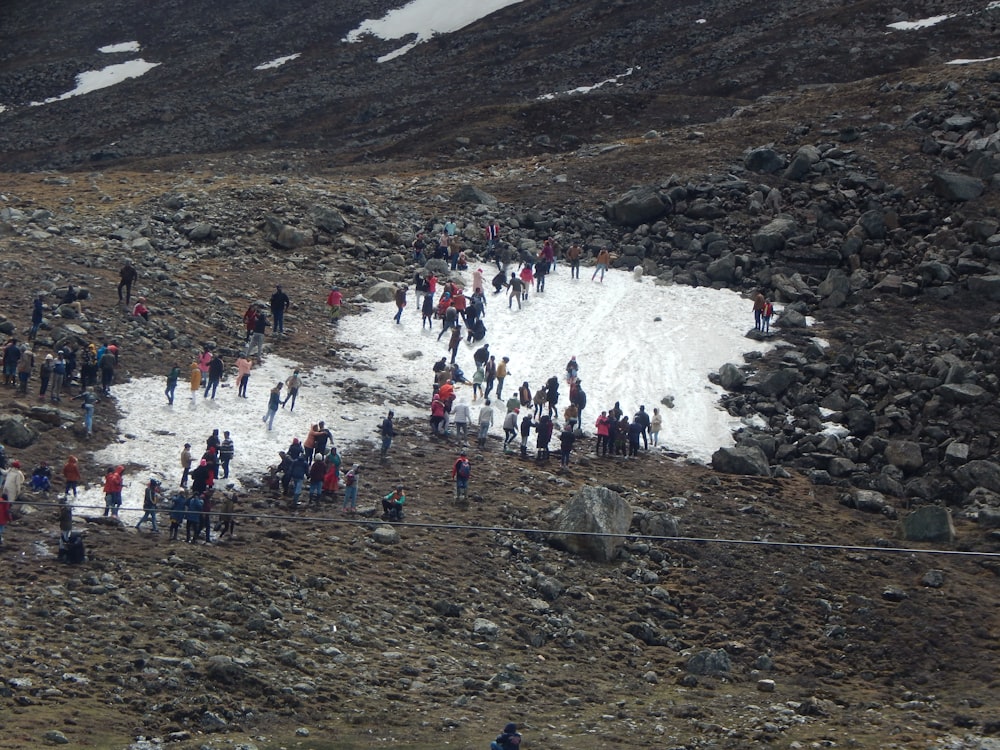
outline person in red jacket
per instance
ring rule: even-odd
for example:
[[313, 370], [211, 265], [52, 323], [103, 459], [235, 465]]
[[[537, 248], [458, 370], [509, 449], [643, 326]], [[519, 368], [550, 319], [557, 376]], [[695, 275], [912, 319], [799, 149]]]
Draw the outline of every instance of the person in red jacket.
[[343, 297], [338, 287], [333, 286], [327, 298], [326, 304], [330, 308], [331, 322], [336, 322], [339, 320], [342, 310]]
[[105, 494], [105, 501], [106, 505], [103, 515], [117, 517], [122, 501], [123, 478], [124, 466], [120, 465], [109, 469], [105, 476], [103, 490]]
[[433, 435], [443, 434], [444, 430], [443, 426], [445, 415], [445, 404], [439, 394], [434, 394], [431, 404], [431, 414], [430, 421]]

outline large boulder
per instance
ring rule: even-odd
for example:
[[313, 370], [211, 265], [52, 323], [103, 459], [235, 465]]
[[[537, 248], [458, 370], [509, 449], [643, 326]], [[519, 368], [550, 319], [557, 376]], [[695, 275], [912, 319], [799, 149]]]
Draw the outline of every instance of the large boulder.
[[920, 445], [916, 442], [904, 440], [889, 440], [883, 455], [887, 462], [907, 473], [911, 473], [923, 467], [923, 458]]
[[0, 419], [0, 442], [8, 446], [20, 449], [26, 448], [32, 445], [38, 438], [38, 432], [29, 426], [19, 417], [11, 417]]
[[954, 472], [954, 479], [962, 488], [968, 491], [977, 487], [981, 487], [1000, 494], [1000, 465], [994, 462], [986, 460], [973, 460], [963, 465]]
[[496, 206], [498, 202], [495, 197], [470, 184], [464, 184], [451, 197], [451, 202], [462, 203], [471, 203], [489, 206]]
[[609, 562], [617, 557], [624, 543], [624, 536], [629, 530], [633, 513], [628, 503], [617, 493], [605, 487], [584, 486], [572, 497], [563, 510], [556, 525], [555, 533], [549, 539], [553, 546], [598, 562]]
[[746, 155], [744, 159], [744, 165], [747, 170], [758, 173], [775, 173], [784, 168], [786, 164], [785, 158], [772, 148], [766, 147], [751, 149]]
[[779, 217], [767, 224], [751, 237], [751, 242], [754, 250], [759, 253], [771, 253], [779, 251], [784, 247], [787, 239], [798, 232], [797, 224], [792, 219], [785, 217]]
[[388, 282], [378, 282], [364, 291], [364, 296], [368, 299], [374, 302], [390, 302], [394, 300], [397, 288], [396, 284]]
[[939, 197], [952, 201], [969, 201], [979, 197], [985, 191], [985, 185], [982, 180], [970, 176], [943, 170], [932, 173], [931, 177], [933, 190]]
[[605, 208], [605, 215], [610, 221], [627, 226], [637, 226], [641, 224], [653, 222], [672, 211], [673, 205], [671, 199], [661, 193], [654, 185], [632, 189], [617, 199], [608, 203]]
[[316, 205], [310, 211], [310, 217], [316, 227], [330, 233], [336, 233], [342, 231], [346, 228], [347, 223], [340, 211], [334, 208]]
[[717, 450], [712, 456], [712, 468], [722, 473], [756, 476], [769, 476], [770, 472], [767, 458], [762, 449], [756, 446], [748, 446], [744, 445], [735, 447], [724, 447]]
[[911, 541], [951, 542], [955, 539], [955, 532], [950, 511], [946, 508], [939, 506], [921, 506], [902, 519], [902, 530], [904, 539]]

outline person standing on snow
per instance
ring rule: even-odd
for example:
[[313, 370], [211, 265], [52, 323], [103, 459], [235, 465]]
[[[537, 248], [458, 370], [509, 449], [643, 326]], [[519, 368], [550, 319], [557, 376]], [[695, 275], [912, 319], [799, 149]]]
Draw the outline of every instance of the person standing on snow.
[[228, 478], [230, 471], [230, 463], [235, 454], [235, 446], [229, 431], [224, 431], [224, 436], [219, 446], [219, 462], [223, 472], [223, 478]]
[[393, 318], [396, 323], [400, 325], [403, 311], [407, 304], [407, 286], [404, 284], [397, 288], [394, 296], [394, 300], [397, 308], [397, 312]]
[[267, 426], [268, 431], [273, 430], [273, 421], [280, 406], [281, 398], [281, 391], [283, 384], [279, 382], [270, 390], [268, 401], [267, 410], [262, 420]]
[[247, 398], [247, 387], [252, 367], [252, 363], [244, 353], [241, 353], [237, 359], [235, 364], [237, 373], [238, 397]]
[[451, 354], [451, 364], [455, 364], [457, 356], [457, 352], [462, 339], [462, 329], [460, 325], [454, 325], [451, 336], [449, 341], [448, 348]]
[[595, 270], [592, 276], [592, 281], [594, 280], [598, 273], [600, 273], [600, 282], [603, 283], [604, 277], [610, 266], [610, 253], [607, 247], [602, 247], [597, 256]]
[[191, 399], [192, 403], [196, 402], [196, 398], [200, 388], [202, 376], [200, 368], [197, 361], [192, 361], [189, 369], [190, 385]]
[[292, 373], [285, 382], [286, 392], [286, 396], [280, 405], [283, 409], [290, 399], [291, 405], [289, 411], [294, 411], [297, 396], [302, 385], [302, 379], [297, 368]]
[[173, 406], [174, 400], [174, 395], [181, 372], [179, 366], [175, 363], [168, 374], [166, 381], [166, 387], [164, 393], [168, 400], [168, 404]]
[[211, 390], [211, 399], [215, 400], [217, 389], [220, 383], [224, 373], [224, 362], [222, 358], [218, 353], [214, 353], [208, 365], [208, 378], [204, 393], [204, 398], [209, 398], [209, 393]]
[[652, 417], [651, 417], [649, 429], [652, 443], [654, 447], [658, 447], [658, 439], [659, 433], [662, 428], [662, 416], [660, 413], [658, 408], [654, 408]]

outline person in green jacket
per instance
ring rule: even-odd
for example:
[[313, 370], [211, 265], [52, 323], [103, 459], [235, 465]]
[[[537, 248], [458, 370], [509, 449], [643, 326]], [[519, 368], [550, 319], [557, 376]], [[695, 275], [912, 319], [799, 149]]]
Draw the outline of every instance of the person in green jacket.
[[170, 405], [173, 405], [174, 401], [174, 393], [181, 373], [179, 366], [175, 363], [167, 375], [165, 394]]

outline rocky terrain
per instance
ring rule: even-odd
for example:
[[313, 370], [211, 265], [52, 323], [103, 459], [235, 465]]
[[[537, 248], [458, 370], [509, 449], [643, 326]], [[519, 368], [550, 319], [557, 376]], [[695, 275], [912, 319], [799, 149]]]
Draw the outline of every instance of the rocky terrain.
[[[404, 424], [390, 463], [365, 472], [362, 506], [399, 478], [418, 494], [404, 527], [346, 521], [326, 507], [306, 519], [263, 491], [251, 493], [234, 540], [193, 547], [110, 526], [87, 524], [88, 563], [65, 568], [52, 557], [58, 532], [51, 506], [29, 504], [5, 535], [0, 706], [6, 748], [68, 743], [83, 747], [483, 747], [508, 719], [520, 722], [529, 747], [743, 748], [748, 747], [988, 748], [1000, 745], [996, 671], [1000, 504], [997, 303], [1000, 293], [999, 63], [945, 67], [946, 60], [994, 55], [996, 11], [948, 3], [693, 4], [653, 17], [642, 3], [524, 3], [378, 67], [370, 61], [396, 44], [330, 45], [385, 3], [305, 4], [293, 13], [265, 3], [240, 3], [223, 26], [203, 5], [178, 2], [138, 13], [125, 1], [95, 4], [93, 17], [42, 30], [30, 5], [16, 2], [2, 12], [0, 72], [0, 259], [6, 302], [0, 332], [24, 334], [33, 290], [45, 292], [46, 316], [36, 350], [113, 339], [123, 348], [121, 377], [162, 373], [164, 357], [212, 342], [228, 355], [242, 342], [241, 311], [278, 280], [298, 302], [276, 354], [335, 366], [351, 342], [317, 329], [328, 283], [339, 283], [357, 314], [374, 282], [411, 277], [406, 248], [415, 233], [455, 216], [473, 253], [485, 218], [497, 216], [513, 246], [533, 249], [546, 235], [616, 248], [616, 264], [671, 282], [766, 293], [781, 305], [779, 348], [710, 374], [728, 390], [724, 408], [756, 420], [706, 468], [667, 453], [604, 461], [581, 456], [568, 472], [499, 455], [497, 444], [473, 456], [477, 468], [468, 509], [448, 502], [451, 448], [427, 443], [424, 424]], [[84, 441], [75, 409], [50, 409], [3, 389], [0, 441], [26, 465], [76, 452], [92, 481], [102, 471], [86, 455], [116, 435], [113, 404], [100, 404], [95, 438]], [[603, 486], [628, 503], [627, 536], [606, 561], [549, 542], [571, 498]], [[143, 79], [41, 108], [22, 105], [68, 91], [77, 72], [100, 66], [97, 46], [136, 37], [160, 66], [154, 98]], [[117, 271], [126, 257], [135, 260], [154, 316], [140, 324], [114, 303]], [[542, 101], [534, 97], [617, 75], [639, 65], [616, 89]], [[295, 51], [313, 52], [309, 63], [249, 80], [248, 67]], [[963, 15], [923, 31], [887, 35], [887, 22], [958, 12]], [[57, 303], [68, 283], [88, 289], [83, 319]], [[451, 116], [434, 113], [446, 91]]]

